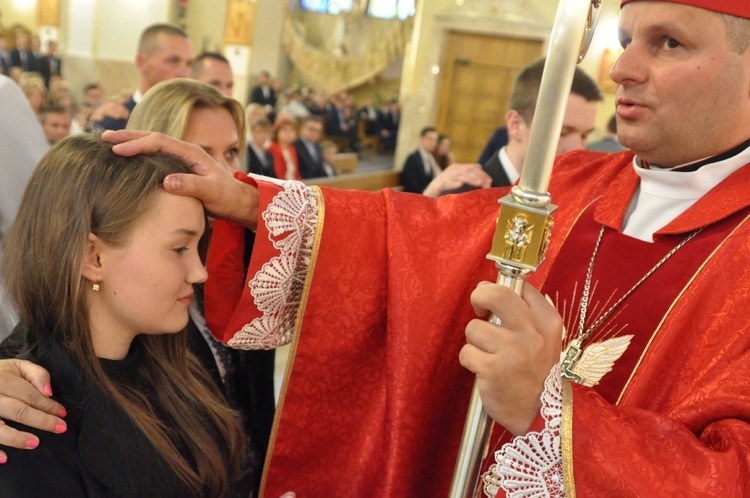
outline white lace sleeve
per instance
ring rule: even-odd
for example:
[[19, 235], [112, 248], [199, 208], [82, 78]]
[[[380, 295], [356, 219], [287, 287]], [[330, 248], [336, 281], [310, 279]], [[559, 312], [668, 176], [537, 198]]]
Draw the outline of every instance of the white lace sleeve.
[[552, 369], [545, 382], [545, 388], [541, 397], [542, 404], [541, 415], [545, 422], [545, 428], [540, 432], [531, 432], [515, 438], [495, 453], [495, 462], [482, 477], [484, 493], [488, 496], [494, 498], [499, 489], [503, 489], [509, 498], [532, 498], [565, 497], [564, 489], [560, 434], [563, 400], [560, 368], [557, 364]]
[[261, 216], [267, 227], [270, 241], [279, 254], [264, 264], [249, 282], [250, 292], [258, 309], [262, 314], [237, 332], [226, 344], [231, 347], [245, 349], [270, 349], [290, 342], [310, 262], [318, 219], [318, 192], [300, 182], [285, 181], [276, 183], [282, 185], [284, 190], [277, 194]]

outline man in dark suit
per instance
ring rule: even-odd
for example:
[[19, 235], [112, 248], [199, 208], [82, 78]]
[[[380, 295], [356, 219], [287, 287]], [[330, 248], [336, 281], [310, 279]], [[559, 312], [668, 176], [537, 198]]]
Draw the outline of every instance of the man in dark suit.
[[37, 61], [39, 71], [42, 75], [45, 81], [46, 86], [49, 88], [50, 78], [53, 76], [62, 76], [62, 63], [60, 57], [56, 56], [57, 48], [57, 43], [53, 40], [48, 41], [48, 47], [47, 54], [40, 57]]
[[326, 133], [330, 136], [334, 136], [341, 137], [347, 140], [348, 149], [355, 152], [359, 153], [358, 133], [358, 129], [356, 112], [351, 109], [349, 105], [349, 98], [343, 91], [341, 94], [331, 96], [330, 100], [331, 106], [329, 107], [326, 126]]
[[327, 112], [326, 127], [326, 131], [327, 135], [336, 136], [345, 136], [348, 132], [346, 113], [343, 103], [339, 95], [332, 95], [329, 99], [329, 103]]
[[258, 83], [252, 90], [250, 97], [250, 102], [259, 104], [265, 107], [268, 113], [269, 122], [273, 123], [275, 116], [275, 109], [277, 102], [277, 96], [275, 90], [271, 87], [270, 76], [269, 72], [265, 71], [260, 71]]
[[380, 133], [384, 148], [387, 151], [391, 151], [395, 150], [400, 122], [400, 110], [398, 102], [393, 99], [382, 108], [382, 125]]
[[36, 71], [39, 72], [40, 62], [44, 55], [41, 50], [41, 40], [39, 36], [35, 35], [30, 38], [30, 49], [35, 59], [35, 63]]
[[[180, 77], [188, 77], [193, 55], [191, 43], [185, 31], [176, 25], [168, 24], [154, 24], [145, 29], [140, 38], [135, 64], [141, 75], [140, 86], [133, 96], [123, 104], [103, 104], [100, 113], [104, 117], [92, 117], [92, 122], [105, 129], [114, 130], [125, 129], [130, 113], [149, 88], [162, 81]], [[113, 105], [111, 109], [107, 109], [107, 105]]]
[[271, 135], [272, 127], [270, 123], [266, 120], [261, 120], [251, 124], [251, 139], [248, 143], [247, 147], [248, 167], [248, 172], [271, 177], [275, 177], [273, 156], [265, 147]]
[[438, 133], [434, 127], [425, 127], [420, 131], [419, 145], [417, 149], [408, 156], [401, 173], [401, 181], [405, 192], [422, 193], [432, 180], [438, 176], [440, 172], [433, 155], [437, 145]]
[[7, 50], [7, 43], [5, 37], [0, 37], [0, 74], [8, 75], [11, 67], [12, 67], [11, 56], [10, 51]]
[[21, 67], [26, 72], [33, 71], [37, 71], [36, 58], [33, 53], [29, 48], [29, 36], [25, 33], [19, 33], [16, 37], [16, 46], [11, 51], [11, 65]]
[[366, 99], [366, 103], [358, 112], [360, 121], [364, 122], [364, 130], [366, 135], [379, 135], [383, 127], [383, 112], [375, 106], [373, 98], [369, 97]]
[[323, 131], [323, 125], [321, 119], [315, 116], [311, 116], [304, 119], [301, 124], [299, 138], [293, 143], [296, 150], [299, 164], [299, 171], [302, 178], [312, 178], [328, 176], [323, 164], [323, 153], [319, 142]]

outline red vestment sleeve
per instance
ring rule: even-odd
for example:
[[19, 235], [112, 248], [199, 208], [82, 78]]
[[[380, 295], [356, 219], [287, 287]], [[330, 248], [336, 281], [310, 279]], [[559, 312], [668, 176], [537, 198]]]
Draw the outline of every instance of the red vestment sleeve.
[[244, 227], [235, 223], [231, 223], [221, 220], [214, 220], [206, 267], [208, 275], [205, 285], [204, 305], [207, 326], [219, 340], [238, 304], [245, 282], [243, 259], [244, 243]]
[[[248, 287], [248, 281], [257, 270], [260, 263], [271, 259], [274, 250], [268, 239], [268, 231], [264, 223], [259, 220], [255, 247], [252, 252], [257, 255], [252, 260], [246, 276], [244, 270], [244, 233], [246, 228], [236, 223], [216, 219], [214, 222], [206, 267], [209, 276], [205, 284], [205, 313], [207, 325], [214, 336], [223, 343], [229, 341], [244, 323], [244, 319], [255, 310], [254, 303]], [[235, 176], [238, 180], [259, 187], [259, 212], [263, 212], [271, 201], [281, 190], [279, 183], [266, 181], [257, 181], [251, 176], [238, 172]], [[229, 326], [235, 316], [233, 328]], [[239, 324], [236, 315], [240, 315]]]

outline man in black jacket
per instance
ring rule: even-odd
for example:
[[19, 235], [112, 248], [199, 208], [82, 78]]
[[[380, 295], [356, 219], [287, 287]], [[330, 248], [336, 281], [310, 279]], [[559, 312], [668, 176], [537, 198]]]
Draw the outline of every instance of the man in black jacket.
[[250, 102], [259, 104], [265, 107], [268, 113], [268, 118], [271, 123], [273, 123], [275, 116], [275, 109], [277, 102], [277, 96], [275, 91], [272, 87], [270, 81], [270, 74], [266, 71], [260, 71], [258, 83], [252, 90], [250, 97]]
[[186, 32], [176, 25], [162, 23], [152, 25], [145, 29], [141, 35], [135, 61], [136, 67], [141, 74], [140, 85], [136, 92], [123, 104], [111, 104], [111, 107], [102, 106], [101, 116], [92, 116], [92, 121], [103, 128], [109, 130], [115, 130], [124, 129], [127, 125], [130, 113], [148, 89], [160, 82], [179, 77], [188, 77], [193, 55], [191, 43]]
[[250, 125], [251, 137], [247, 144], [248, 172], [276, 178], [274, 168], [274, 163], [273, 156], [265, 147], [271, 135], [272, 127], [270, 123], [266, 120], [262, 120], [254, 122]]
[[62, 62], [59, 56], [57, 56], [57, 44], [54, 40], [50, 40], [47, 45], [48, 47], [46, 56], [44, 54], [37, 60], [39, 72], [42, 74], [46, 85], [49, 89], [50, 78], [53, 76], [62, 76]]
[[408, 156], [404, 165], [401, 175], [401, 180], [405, 192], [422, 193], [433, 179], [439, 175], [440, 171], [433, 156], [437, 145], [438, 133], [436, 128], [427, 126], [420, 131], [419, 144], [418, 148]]
[[308, 178], [324, 177], [328, 175], [323, 165], [323, 153], [319, 142], [323, 129], [323, 124], [321, 119], [315, 116], [311, 116], [304, 119], [301, 124], [300, 131], [300, 137], [293, 143], [297, 153], [300, 174], [303, 179]]

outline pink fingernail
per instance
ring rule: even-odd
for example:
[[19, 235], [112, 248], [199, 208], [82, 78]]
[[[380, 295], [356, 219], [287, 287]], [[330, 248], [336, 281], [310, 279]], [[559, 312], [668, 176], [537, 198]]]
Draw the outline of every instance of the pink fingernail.
[[44, 387], [45, 392], [51, 396], [53, 395], [52, 389], [51, 386], [52, 385], [46, 384]]
[[58, 416], [62, 418], [64, 418], [66, 415], [67, 417], [67, 412], [65, 408], [61, 408], [58, 413]]
[[67, 430], [67, 426], [64, 424], [57, 424], [55, 427], [55, 432], [59, 434], [63, 433]]
[[7, 457], [3, 455], [0, 455], [0, 464], [5, 464], [7, 461]]
[[39, 441], [37, 440], [31, 439], [26, 442], [26, 446], [29, 448], [35, 448], [39, 446]]

